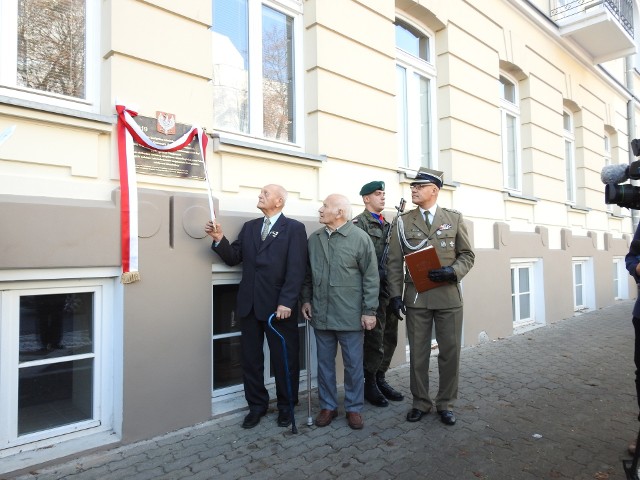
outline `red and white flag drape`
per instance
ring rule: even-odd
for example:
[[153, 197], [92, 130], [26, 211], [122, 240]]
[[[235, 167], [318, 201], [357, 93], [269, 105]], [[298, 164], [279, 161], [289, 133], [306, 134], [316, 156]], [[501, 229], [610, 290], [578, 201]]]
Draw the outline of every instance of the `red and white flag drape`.
[[168, 145], [158, 145], [152, 142], [133, 119], [138, 114], [122, 105], [116, 105], [118, 120], [117, 129], [121, 195], [121, 229], [122, 251], [122, 265], [123, 271], [121, 279], [122, 283], [132, 283], [141, 279], [138, 269], [138, 204], [136, 174], [134, 154], [134, 140], [143, 147], [153, 150], [164, 152], [172, 152], [180, 150], [189, 145], [197, 135], [200, 149], [208, 192], [211, 219], [215, 220], [211, 188], [207, 172], [205, 157], [208, 138], [203, 129], [198, 127], [193, 127], [181, 137]]

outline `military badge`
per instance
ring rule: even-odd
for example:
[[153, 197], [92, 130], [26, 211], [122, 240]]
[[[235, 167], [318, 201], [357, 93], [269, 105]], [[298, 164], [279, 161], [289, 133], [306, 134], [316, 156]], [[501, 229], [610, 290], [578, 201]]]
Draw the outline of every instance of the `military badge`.
[[447, 230], [453, 228], [452, 225], [447, 223], [448, 224], [443, 224], [438, 227], [438, 231]]

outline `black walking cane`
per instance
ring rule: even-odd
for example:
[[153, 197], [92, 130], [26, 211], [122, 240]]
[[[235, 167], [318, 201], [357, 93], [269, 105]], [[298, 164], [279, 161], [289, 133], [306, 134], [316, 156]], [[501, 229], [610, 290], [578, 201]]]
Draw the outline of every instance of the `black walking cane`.
[[283, 336], [272, 326], [272, 321], [276, 314], [274, 313], [269, 316], [268, 322], [268, 326], [281, 340], [283, 352], [285, 368], [287, 392], [289, 401], [290, 412], [292, 424], [292, 433], [298, 433], [295, 421], [294, 408], [294, 401], [292, 393], [290, 369], [289, 370], [288, 357], [288, 353], [285, 340]]

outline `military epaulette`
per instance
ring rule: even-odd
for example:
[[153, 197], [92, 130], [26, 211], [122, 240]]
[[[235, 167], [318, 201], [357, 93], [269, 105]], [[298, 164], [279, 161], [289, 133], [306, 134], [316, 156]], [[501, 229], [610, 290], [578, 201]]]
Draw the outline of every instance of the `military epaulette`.
[[352, 223], [356, 224], [359, 221], [358, 218], [354, 218], [353, 220], [352, 218]]
[[463, 214], [459, 211], [454, 209], [443, 207], [441, 207], [442, 209], [455, 214], [461, 215]]

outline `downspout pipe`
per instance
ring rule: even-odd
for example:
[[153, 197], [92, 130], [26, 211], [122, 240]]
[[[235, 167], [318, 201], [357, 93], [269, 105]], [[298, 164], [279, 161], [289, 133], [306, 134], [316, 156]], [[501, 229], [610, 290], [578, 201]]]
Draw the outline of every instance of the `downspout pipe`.
[[[629, 139], [631, 140], [635, 138], [636, 129], [635, 114], [635, 99], [633, 83], [633, 74], [634, 70], [633, 63], [633, 56], [626, 56], [624, 61], [625, 63], [625, 86], [632, 96], [627, 102], [627, 127]], [[636, 230], [640, 221], [640, 211], [631, 208], [631, 215], [634, 232]], [[630, 163], [636, 160], [633, 154], [633, 151], [629, 144], [628, 154]]]

